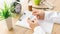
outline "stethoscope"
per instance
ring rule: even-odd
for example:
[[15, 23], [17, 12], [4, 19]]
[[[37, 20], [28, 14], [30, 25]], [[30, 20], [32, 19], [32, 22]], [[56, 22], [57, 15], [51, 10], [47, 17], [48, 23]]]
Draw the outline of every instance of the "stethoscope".
[[50, 3], [48, 2], [50, 1], [44, 0], [40, 2], [45, 5], [50, 9], [54, 9], [54, 6]]

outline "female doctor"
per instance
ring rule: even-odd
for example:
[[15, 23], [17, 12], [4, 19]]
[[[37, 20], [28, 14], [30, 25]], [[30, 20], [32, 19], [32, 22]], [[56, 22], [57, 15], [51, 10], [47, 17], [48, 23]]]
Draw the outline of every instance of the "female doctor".
[[[30, 20], [28, 17], [27, 21], [29, 24], [29, 25], [33, 31], [33, 34], [46, 34], [42, 28], [40, 26], [38, 22], [39, 19], [41, 21], [39, 22], [44, 22], [44, 21], [48, 22], [52, 21], [50, 22], [55, 22], [59, 23], [60, 21], [60, 13], [59, 12], [55, 12], [49, 11], [48, 12], [46, 11], [40, 10], [42, 11], [33, 11], [33, 15], [37, 17], [38, 18], [34, 18], [34, 20]], [[37, 19], [38, 19], [38, 20], [37, 21]]]

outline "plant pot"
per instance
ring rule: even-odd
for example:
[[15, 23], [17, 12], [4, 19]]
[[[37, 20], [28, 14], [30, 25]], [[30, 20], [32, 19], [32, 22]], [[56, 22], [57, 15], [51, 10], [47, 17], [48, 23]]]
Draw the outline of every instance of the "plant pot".
[[8, 30], [11, 30], [13, 28], [12, 23], [12, 17], [8, 17], [6, 20], [6, 22]]

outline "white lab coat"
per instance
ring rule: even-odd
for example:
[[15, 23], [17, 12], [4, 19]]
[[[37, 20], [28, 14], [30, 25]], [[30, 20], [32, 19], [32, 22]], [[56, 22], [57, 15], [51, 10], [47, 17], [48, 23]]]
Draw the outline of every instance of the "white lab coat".
[[[39, 20], [39, 25], [41, 21], [42, 23], [45, 22], [51, 22], [60, 24], [60, 12], [55, 12], [49, 11], [45, 11], [45, 15], [44, 20]], [[46, 34], [44, 30], [43, 31], [42, 27], [38, 26], [36, 28], [35, 26], [34, 33], [32, 34]]]

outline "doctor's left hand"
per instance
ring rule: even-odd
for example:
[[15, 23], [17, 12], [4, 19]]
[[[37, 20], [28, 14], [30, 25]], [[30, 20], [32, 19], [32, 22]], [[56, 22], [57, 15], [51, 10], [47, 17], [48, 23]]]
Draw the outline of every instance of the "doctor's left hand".
[[39, 26], [38, 23], [37, 19], [31, 20], [28, 18], [27, 21], [28, 22], [30, 27], [31, 27], [31, 28], [33, 31], [35, 27]]

